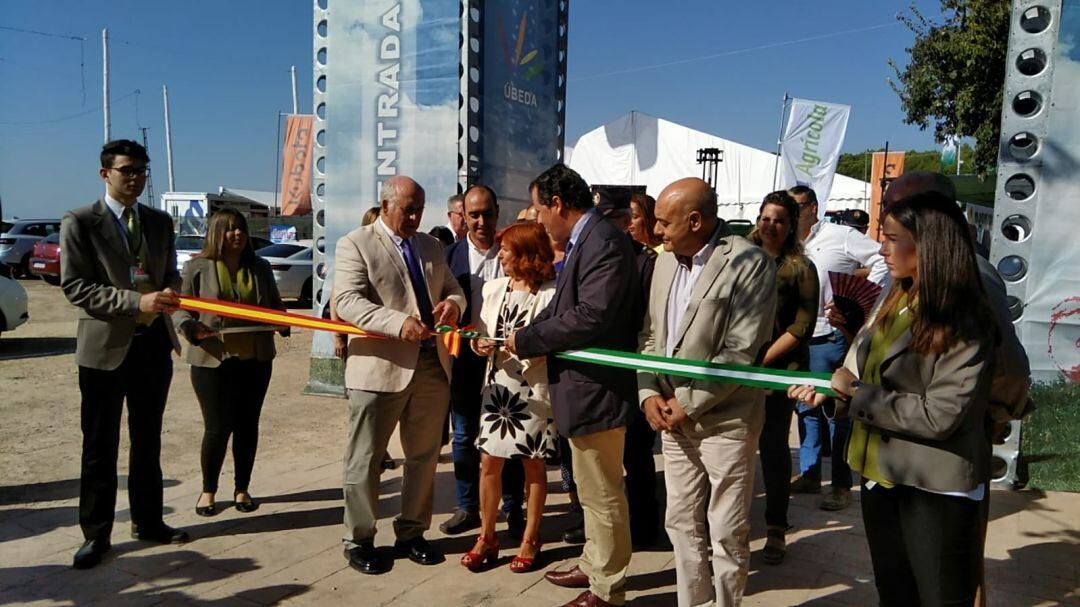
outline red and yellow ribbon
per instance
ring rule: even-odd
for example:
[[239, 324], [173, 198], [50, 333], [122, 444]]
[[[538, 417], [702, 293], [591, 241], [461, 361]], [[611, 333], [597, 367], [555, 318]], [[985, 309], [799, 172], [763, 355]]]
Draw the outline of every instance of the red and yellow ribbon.
[[317, 330], [351, 334], [373, 339], [387, 339], [386, 336], [365, 331], [345, 322], [319, 318], [313, 316], [286, 312], [232, 302], [184, 296], [180, 298], [179, 308], [190, 311], [201, 312], [242, 320], [274, 325], [298, 327]]

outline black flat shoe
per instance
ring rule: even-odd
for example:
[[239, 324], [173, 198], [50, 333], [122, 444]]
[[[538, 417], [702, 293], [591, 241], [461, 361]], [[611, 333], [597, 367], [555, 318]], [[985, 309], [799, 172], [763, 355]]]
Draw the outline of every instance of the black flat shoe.
[[389, 569], [389, 565], [378, 553], [375, 549], [373, 544], [364, 544], [351, 548], [345, 548], [344, 554], [349, 563], [350, 567], [362, 573], [370, 575], [376, 575], [386, 573]]
[[248, 501], [239, 501], [235, 498], [240, 494], [238, 492], [234, 498], [234, 506], [237, 511], [244, 513], [248, 513], [253, 512], [258, 509], [258, 503], [252, 499], [248, 493]]
[[187, 532], [183, 530], [172, 528], [162, 523], [160, 526], [149, 527], [149, 528], [132, 525], [131, 537], [137, 540], [141, 540], [153, 542], [161, 544], [181, 544], [189, 541], [189, 536]]
[[112, 547], [108, 540], [96, 540], [92, 539], [85, 542], [74, 555], [73, 566], [76, 569], [89, 569], [100, 563], [104, 554]]
[[211, 504], [208, 506], [196, 506], [195, 513], [199, 516], [206, 517], [210, 517], [215, 516], [218, 512], [215, 504]]
[[568, 544], [576, 545], [585, 543], [586, 539], [584, 527], [580, 526], [569, 529], [563, 533], [563, 540]]
[[433, 565], [443, 562], [445, 559], [442, 553], [435, 548], [422, 537], [419, 537], [414, 539], [406, 541], [396, 541], [394, 545], [394, 550], [398, 557], [406, 557], [415, 562], [422, 565]]

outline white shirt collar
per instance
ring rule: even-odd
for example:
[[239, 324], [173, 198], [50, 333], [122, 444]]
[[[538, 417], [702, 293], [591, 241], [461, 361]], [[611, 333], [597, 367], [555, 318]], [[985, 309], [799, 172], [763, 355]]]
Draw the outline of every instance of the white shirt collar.
[[385, 232], [399, 249], [403, 246], [405, 239], [398, 235], [386, 225], [381, 216], [377, 221], [382, 228]]
[[495, 247], [490, 247], [486, 250], [482, 250], [477, 247], [467, 232], [464, 238], [468, 244], [470, 250], [477, 254], [482, 256], [486, 256], [490, 254]]
[[[115, 199], [106, 193], [104, 197], [105, 204], [118, 220], [121, 219], [123, 211], [128, 207], [119, 201]], [[135, 211], [137, 220], [138, 218], [138, 203], [137, 201], [130, 207]]]

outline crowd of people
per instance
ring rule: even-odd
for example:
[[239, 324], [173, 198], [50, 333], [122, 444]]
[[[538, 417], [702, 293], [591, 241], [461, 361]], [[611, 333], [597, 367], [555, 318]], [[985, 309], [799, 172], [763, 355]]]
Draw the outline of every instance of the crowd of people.
[[[448, 201], [448, 224], [433, 237], [419, 232], [427, 194], [412, 178], [397, 175], [382, 183], [379, 205], [336, 244], [330, 313], [337, 319], [392, 339], [336, 336], [335, 349], [344, 360], [349, 412], [344, 459], [344, 545], [349, 565], [363, 574], [385, 574], [391, 565], [375, 544], [379, 481], [395, 429], [404, 452], [400, 511], [393, 522], [395, 556], [432, 566], [446, 559], [425, 537], [433, 516], [434, 471], [450, 425], [457, 508], [439, 528], [450, 536], [480, 530], [459, 564], [477, 573], [499, 561], [499, 513], [518, 548], [508, 567], [519, 574], [543, 567], [541, 526], [547, 493], [547, 467], [557, 462], [579, 522], [562, 539], [585, 544], [577, 566], [544, 574], [551, 584], [583, 590], [569, 605], [622, 605], [632, 552], [658, 542], [661, 526], [653, 448], [659, 440], [666, 491], [662, 526], [674, 550], [678, 605], [739, 605], [748, 576], [750, 512], [758, 452], [766, 493], [764, 562], [778, 565], [785, 559], [790, 493], [822, 493], [823, 458], [831, 454], [830, 486], [819, 503], [822, 510], [846, 509], [856, 480], [881, 605], [970, 605], [978, 602], [988, 510], [991, 442], [996, 426], [1021, 416], [1027, 408], [1028, 364], [1009, 319], [1001, 278], [977, 253], [947, 178], [912, 172], [892, 183], [885, 196], [882, 244], [855, 229], [821, 220], [815, 191], [803, 185], [766, 195], [750, 236], [736, 236], [717, 214], [716, 192], [697, 177], [677, 180], [653, 198], [621, 187], [593, 188], [561, 163], [541, 173], [529, 187], [532, 205], [501, 230], [498, 193], [479, 183]], [[218, 480], [231, 436], [235, 467], [233, 506], [244, 513], [259, 507], [249, 491], [261, 411], [275, 354], [273, 333], [210, 314], [177, 309], [180, 294], [270, 308], [283, 307], [269, 267], [252, 252], [247, 224], [240, 213], [219, 210], [210, 221], [203, 253], [177, 273], [170, 218], [139, 203], [149, 158], [140, 144], [122, 139], [104, 145], [100, 173], [108, 191], [100, 201], [64, 215], [62, 290], [80, 310], [77, 352], [84, 433], [79, 517], [85, 540], [73, 559], [75, 568], [94, 567], [111, 547], [121, 410], [126, 399], [132, 443], [129, 488], [134, 538], [163, 543], [185, 543], [188, 534], [163, 523], [160, 430], [179, 333], [190, 343], [186, 357], [206, 425], [201, 454], [203, 485], [195, 513], [214, 517]], [[831, 373], [833, 398], [810, 386], [793, 385], [784, 391], [562, 358], [560, 352], [598, 348], [670, 359]], [[830, 274], [857, 274], [884, 287], [866, 322], [854, 327], [833, 300]], [[441, 325], [474, 327], [478, 333], [453, 357], [434, 330]], [[799, 472], [793, 477], [788, 438], [794, 414], [800, 435]]]

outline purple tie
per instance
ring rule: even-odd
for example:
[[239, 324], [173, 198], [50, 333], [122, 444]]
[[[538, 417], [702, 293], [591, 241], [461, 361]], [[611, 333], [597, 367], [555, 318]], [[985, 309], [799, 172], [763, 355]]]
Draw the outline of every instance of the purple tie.
[[434, 329], [433, 307], [417, 257], [413, 250], [410, 239], [404, 239], [402, 243], [402, 252], [419, 308], [421, 321], [430, 329]]

